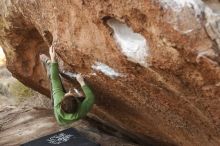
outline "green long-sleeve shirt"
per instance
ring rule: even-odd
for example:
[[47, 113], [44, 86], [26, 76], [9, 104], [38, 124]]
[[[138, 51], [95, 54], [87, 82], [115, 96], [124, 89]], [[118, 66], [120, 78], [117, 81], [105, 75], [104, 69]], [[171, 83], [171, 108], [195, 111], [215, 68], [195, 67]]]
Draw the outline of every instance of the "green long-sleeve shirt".
[[59, 76], [58, 63], [51, 63], [51, 70], [50, 68], [51, 75], [52, 93], [54, 101], [54, 111], [56, 119], [57, 120], [59, 124], [64, 125], [62, 124], [67, 124], [75, 121], [78, 120], [86, 115], [92, 107], [94, 103], [95, 98], [94, 95], [91, 90], [87, 85], [82, 86], [83, 91], [85, 95], [85, 98], [78, 108], [76, 113], [65, 113], [61, 108], [61, 104], [62, 98], [64, 95], [65, 94], [63, 90], [61, 81]]

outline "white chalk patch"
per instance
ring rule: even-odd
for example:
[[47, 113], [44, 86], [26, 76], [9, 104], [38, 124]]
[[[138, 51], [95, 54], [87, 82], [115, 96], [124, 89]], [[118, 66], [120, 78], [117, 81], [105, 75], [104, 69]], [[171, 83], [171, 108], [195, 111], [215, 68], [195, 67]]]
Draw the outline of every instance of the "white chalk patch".
[[206, 58], [213, 58], [218, 56], [213, 52], [215, 51], [209, 50], [205, 50], [203, 51], [199, 51], [197, 57], [196, 58], [196, 62], [199, 63], [201, 58], [205, 57]]
[[220, 86], [220, 82], [219, 82], [214, 85], [218, 87]]
[[93, 66], [92, 64], [92, 69], [95, 69], [93, 70], [99, 71], [113, 79], [117, 77], [123, 77], [123, 74], [119, 73], [107, 65], [99, 62], [96, 62]]
[[195, 11], [195, 15], [197, 16], [203, 13], [201, 12], [204, 10], [204, 6], [205, 6], [203, 2], [200, 0], [159, 0], [159, 1], [162, 5], [163, 7], [168, 9], [169, 8], [170, 8], [175, 11], [177, 12], [181, 12], [181, 10], [185, 7], [187, 7], [191, 8]]
[[211, 8], [207, 7], [205, 7], [205, 11], [204, 9], [206, 20], [207, 18], [207, 25], [210, 23], [215, 23], [217, 19], [220, 19], [220, 13], [215, 13]]
[[109, 19], [107, 22], [107, 23], [114, 31], [114, 38], [121, 49], [121, 51], [128, 59], [129, 60], [133, 62], [138, 63], [143, 66], [146, 67], [148, 66], [146, 59], [148, 55], [148, 51], [149, 47], [147, 42], [145, 38], [140, 34], [136, 33], [129, 27], [125, 24], [115, 19]]
[[200, 51], [202, 52], [198, 52], [198, 54], [196, 58], [196, 62], [199, 63], [201, 58], [205, 56], [210, 52], [208, 51]]
[[188, 29], [190, 30], [180, 31], [184, 34], [187, 34], [192, 32], [194, 30], [192, 29]]
[[174, 23], [173, 27], [175, 30], [183, 34], [187, 34], [193, 32], [194, 30], [195, 29], [182, 30], [179, 29], [178, 26], [177, 27]]
[[89, 74], [92, 76], [96, 76], [98, 74], [94, 73]]

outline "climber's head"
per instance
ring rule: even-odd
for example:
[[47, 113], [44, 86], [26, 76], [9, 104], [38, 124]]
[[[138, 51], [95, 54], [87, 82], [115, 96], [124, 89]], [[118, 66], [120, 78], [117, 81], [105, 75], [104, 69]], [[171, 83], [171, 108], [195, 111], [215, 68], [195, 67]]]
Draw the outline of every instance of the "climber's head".
[[73, 113], [77, 111], [78, 106], [77, 95], [73, 93], [69, 92], [65, 94], [61, 102], [61, 109], [66, 113]]

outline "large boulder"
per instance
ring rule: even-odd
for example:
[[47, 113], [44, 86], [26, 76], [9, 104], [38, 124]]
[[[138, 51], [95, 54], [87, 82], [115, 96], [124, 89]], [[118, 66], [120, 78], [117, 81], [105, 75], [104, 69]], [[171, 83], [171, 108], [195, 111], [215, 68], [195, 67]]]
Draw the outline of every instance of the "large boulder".
[[[107, 123], [134, 136], [144, 145], [148, 144], [159, 145], [213, 145], [220, 145], [220, 61], [220, 16], [218, 12], [219, 1], [215, 0], [203, 2], [199, 0], [107, 0], [100, 1], [96, 0], [91, 1], [85, 0], [0, 0], [0, 43], [6, 55], [7, 66], [14, 76], [26, 85], [50, 97], [49, 81], [39, 58], [39, 54], [48, 54], [48, 49], [51, 44], [56, 45], [60, 69], [74, 73], [79, 72], [86, 76], [86, 80], [93, 90], [96, 96], [96, 104], [91, 112]], [[66, 88], [72, 88], [77, 86], [76, 82], [65, 80]], [[212, 10], [213, 3], [217, 4]]]

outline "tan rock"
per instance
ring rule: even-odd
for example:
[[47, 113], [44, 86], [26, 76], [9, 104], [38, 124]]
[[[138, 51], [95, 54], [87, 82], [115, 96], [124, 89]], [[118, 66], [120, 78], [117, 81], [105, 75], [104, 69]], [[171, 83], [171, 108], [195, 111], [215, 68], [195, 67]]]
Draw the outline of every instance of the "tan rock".
[[[96, 105], [92, 110], [99, 118], [136, 136], [144, 143], [168, 145], [220, 145], [220, 131], [219, 127], [220, 119], [220, 87], [218, 86], [220, 78], [219, 53], [219, 30], [219, 15], [211, 10], [207, 11], [207, 5], [199, 0], [154, 0], [124, 1], [120, 0], [98, 1], [47, 0], [33, 0], [27, 1], [5, 0], [0, 2], [0, 41], [6, 55], [8, 68], [14, 76], [25, 84], [42, 93], [49, 96], [49, 83], [44, 70], [39, 60], [39, 54], [44, 53], [48, 54], [49, 45], [56, 43], [58, 48], [56, 51], [59, 57], [60, 69], [74, 72], [80, 72], [88, 77], [85, 78], [96, 94]], [[106, 23], [112, 18], [124, 25], [117, 31]], [[133, 33], [137, 33], [147, 41], [142, 41], [143, 45], [136, 45], [138, 41]], [[66, 83], [69, 88], [78, 84], [70, 84]]]

